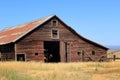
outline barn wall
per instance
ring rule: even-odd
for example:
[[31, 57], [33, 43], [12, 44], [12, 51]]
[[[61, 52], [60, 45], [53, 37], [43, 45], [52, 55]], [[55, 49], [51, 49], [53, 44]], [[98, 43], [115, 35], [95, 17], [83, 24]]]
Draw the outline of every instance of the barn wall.
[[[28, 35], [17, 43], [16, 44], [16, 54], [19, 53], [25, 53], [26, 55], [26, 59], [27, 61], [32, 60], [42, 60], [43, 62], [44, 58], [44, 41], [60, 41], [60, 50], [61, 62], [65, 62], [66, 60], [66, 56], [65, 58], [66, 52], [65, 44], [67, 41], [68, 45], [67, 44], [68, 55], [67, 53], [68, 58], [67, 58], [69, 62], [71, 62], [82, 61], [81, 56], [82, 55], [78, 55], [78, 52], [81, 52], [81, 50], [84, 50], [84, 54], [83, 59], [84, 57], [83, 61], [88, 61], [92, 60], [93, 61], [98, 61], [103, 55], [105, 60], [106, 58], [106, 50], [103, 49], [95, 45], [89, 43], [80, 38], [69, 30], [63, 23], [58, 20], [58, 25], [56, 26], [52, 26], [51, 24], [52, 20], [50, 21], [49, 21], [41, 27], [40, 27], [33, 32]], [[51, 33], [52, 29], [58, 30], [59, 32], [59, 39], [55, 39], [51, 38]], [[40, 54], [37, 56], [33, 55], [37, 52]], [[95, 51], [95, 55], [90, 54], [92, 53], [90, 52]], [[52, 19], [55, 20], [56, 20], [56, 18]]]
[[[43, 46], [43, 42], [39, 41], [28, 41], [24, 42], [21, 42], [17, 44], [16, 45], [16, 54], [25, 54], [25, 58], [27, 58], [24, 60], [29, 61], [33, 60], [36, 61], [43, 61], [44, 59], [44, 53]], [[39, 55], [34, 55], [37, 53]]]
[[0, 56], [0, 60], [3, 61], [14, 61], [15, 59], [15, 53], [14, 52], [10, 52], [8, 53], [1, 53]]
[[[101, 58], [103, 60], [106, 61], [106, 55], [107, 57], [106, 50], [103, 49], [93, 45], [86, 42], [81, 42], [79, 39], [78, 41], [72, 42], [70, 43], [73, 43], [69, 46], [71, 46], [71, 60], [74, 61], [100, 61]], [[83, 60], [82, 59], [82, 51], [84, 51]], [[95, 55], [92, 55], [92, 51], [95, 51]], [[80, 52], [79, 56], [78, 53], [78, 52]]]

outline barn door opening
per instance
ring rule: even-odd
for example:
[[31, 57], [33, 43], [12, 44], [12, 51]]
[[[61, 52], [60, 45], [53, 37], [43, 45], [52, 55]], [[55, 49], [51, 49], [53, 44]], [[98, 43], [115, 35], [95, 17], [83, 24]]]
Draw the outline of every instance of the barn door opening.
[[17, 61], [25, 61], [25, 54], [17, 54]]
[[44, 52], [45, 60], [44, 58], [45, 62], [60, 62], [60, 45], [59, 41], [45, 41], [44, 44]]

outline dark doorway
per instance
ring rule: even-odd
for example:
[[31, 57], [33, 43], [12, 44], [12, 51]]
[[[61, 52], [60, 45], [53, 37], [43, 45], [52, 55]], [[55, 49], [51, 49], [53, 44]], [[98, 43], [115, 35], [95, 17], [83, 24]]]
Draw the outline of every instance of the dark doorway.
[[17, 61], [25, 61], [25, 54], [17, 54]]
[[45, 41], [44, 44], [44, 48], [45, 50], [44, 49], [45, 62], [60, 62], [60, 45], [59, 41]]

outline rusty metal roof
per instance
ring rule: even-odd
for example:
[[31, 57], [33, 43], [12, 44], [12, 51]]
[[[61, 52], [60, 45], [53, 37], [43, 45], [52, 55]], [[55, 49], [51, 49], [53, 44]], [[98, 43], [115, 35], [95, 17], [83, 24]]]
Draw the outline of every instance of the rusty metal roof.
[[9, 28], [8, 28], [4, 30], [0, 31], [0, 45], [11, 43], [16, 41], [31, 31], [40, 25], [41, 25], [48, 20], [55, 16], [56, 15], [52, 15], [50, 16], [36, 20], [25, 24], [16, 26]]

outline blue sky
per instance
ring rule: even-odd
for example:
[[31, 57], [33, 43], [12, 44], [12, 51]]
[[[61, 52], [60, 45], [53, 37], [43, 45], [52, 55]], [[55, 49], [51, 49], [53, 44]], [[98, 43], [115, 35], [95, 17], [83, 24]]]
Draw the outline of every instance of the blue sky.
[[120, 0], [1, 0], [0, 3], [0, 30], [2, 30], [8, 27], [9, 27], [25, 23], [36, 19], [54, 14], [55, 14], [75, 30], [81, 35], [89, 39], [106, 46], [111, 45], [120, 45], [120, 4]]

